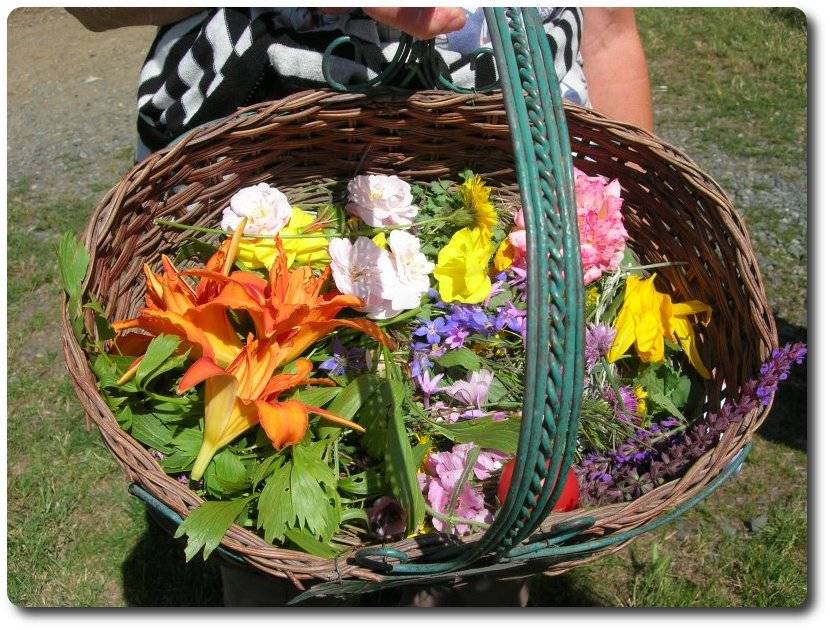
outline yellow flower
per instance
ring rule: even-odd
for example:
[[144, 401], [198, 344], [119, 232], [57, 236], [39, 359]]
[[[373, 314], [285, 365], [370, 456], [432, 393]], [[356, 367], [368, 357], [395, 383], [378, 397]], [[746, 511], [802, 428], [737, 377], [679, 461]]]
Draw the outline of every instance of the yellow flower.
[[624, 301], [613, 325], [617, 332], [607, 358], [611, 362], [618, 360], [634, 343], [639, 358], [645, 362], [661, 362], [664, 358], [664, 340], [678, 341], [694, 368], [706, 379], [712, 378], [710, 372], [704, 365], [695, 346], [693, 325], [688, 316], [702, 313], [702, 323], [707, 326], [712, 314], [712, 308], [697, 300], [673, 304], [670, 296], [657, 291], [654, 286], [655, 274], [644, 280], [634, 276], [627, 277]]
[[596, 286], [590, 286], [585, 292], [584, 298], [586, 307], [591, 307], [597, 304], [600, 295], [599, 290]]
[[497, 221], [497, 215], [494, 207], [490, 199], [491, 187], [485, 186], [479, 175], [473, 175], [466, 178], [460, 187], [460, 195], [463, 201], [465, 209], [470, 212], [472, 220], [472, 227], [476, 227], [484, 231], [491, 233]]
[[[297, 238], [290, 237], [306, 234], [306, 228], [315, 222], [315, 215], [304, 211], [296, 207], [292, 207], [292, 216], [287, 225], [280, 231], [288, 262], [291, 267], [295, 262], [302, 265], [322, 267], [330, 262], [328, 251], [328, 240], [325, 236]], [[240, 242], [237, 264], [244, 269], [271, 268], [277, 256], [277, 250], [272, 237], [261, 239], [246, 239]]]
[[499, 272], [504, 271], [510, 267], [513, 263], [514, 257], [514, 249], [508, 238], [505, 238], [500, 244], [497, 249], [493, 260], [494, 268]]
[[462, 228], [455, 233], [447, 244], [439, 251], [436, 266], [433, 274], [438, 283], [438, 289], [441, 299], [445, 302], [479, 303], [485, 301], [491, 290], [491, 283], [488, 273], [488, 264], [494, 248], [489, 230], [477, 228]]
[[371, 238], [372, 242], [379, 248], [382, 249], [386, 249], [387, 243], [387, 238], [385, 232], [380, 232]]
[[637, 415], [644, 416], [646, 409], [646, 400], [648, 396], [647, 392], [641, 385], [637, 385], [634, 390], [634, 393], [637, 399]]

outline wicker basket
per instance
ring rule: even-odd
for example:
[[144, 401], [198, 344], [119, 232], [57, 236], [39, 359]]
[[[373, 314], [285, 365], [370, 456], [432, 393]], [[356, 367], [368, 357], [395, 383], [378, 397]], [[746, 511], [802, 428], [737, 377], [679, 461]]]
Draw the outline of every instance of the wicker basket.
[[[213, 228], [232, 194], [241, 187], [265, 181], [275, 183], [295, 201], [302, 190], [308, 203], [326, 200], [334, 183], [364, 172], [394, 173], [413, 182], [454, 175], [464, 167], [480, 173], [499, 196], [518, 199], [511, 135], [501, 94], [467, 95], [433, 90], [414, 93], [346, 94], [323, 90], [302, 92], [275, 102], [256, 105], [194, 132], [170, 148], [152, 155], [136, 166], [98, 203], [83, 237], [91, 259], [85, 294], [103, 304], [109, 321], [132, 317], [143, 299], [142, 262], [157, 264], [161, 255], [175, 250], [188, 234], [158, 227], [156, 218]], [[633, 248], [644, 264], [683, 260], [688, 264], [662, 269], [663, 289], [682, 299], [700, 299], [714, 307], [713, 323], [703, 332], [699, 344], [704, 362], [714, 368], [715, 377], [706, 383], [708, 412], [719, 410], [723, 400], [733, 396], [777, 344], [775, 327], [745, 226], [720, 187], [681, 152], [640, 129], [575, 106], [565, 106], [574, 165], [590, 175], [599, 174], [621, 181], [625, 220]], [[561, 573], [625, 546], [635, 534], [661, 523], [706, 495], [735, 467], [766, 412], [755, 411], [730, 428], [720, 441], [682, 476], [630, 502], [548, 516], [535, 536], [543, 541], [554, 532], [556, 545], [577, 533], [579, 545], [565, 553], [478, 566], [446, 574], [412, 578], [421, 582], [498, 571], [514, 574], [540, 572]], [[64, 308], [63, 339], [66, 361], [81, 403], [130, 481], [176, 519], [184, 517], [203, 501], [195, 493], [164, 473], [152, 455], [121, 428], [99, 393], [87, 357], [73, 335]], [[333, 561], [270, 545], [253, 532], [233, 525], [220, 547], [266, 574], [289, 579], [301, 589], [304, 581], [390, 583], [379, 565], [357, 555], [365, 543], [354, 537], [351, 552]], [[416, 562], [420, 556], [451, 544], [445, 536], [434, 534], [415, 537], [387, 546], [393, 556]], [[463, 544], [473, 544], [482, 534], [464, 537]]]

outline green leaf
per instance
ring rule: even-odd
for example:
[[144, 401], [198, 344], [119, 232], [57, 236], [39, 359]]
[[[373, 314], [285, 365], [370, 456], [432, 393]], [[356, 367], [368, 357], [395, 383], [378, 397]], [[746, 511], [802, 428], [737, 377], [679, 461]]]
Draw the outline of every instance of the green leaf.
[[276, 540], [284, 540], [286, 530], [296, 522], [296, 516], [293, 510], [290, 479], [293, 466], [293, 461], [283, 459], [282, 464], [278, 466], [268, 478], [258, 501], [257, 527], [263, 529], [265, 540], [270, 543]]
[[285, 458], [281, 453], [274, 453], [258, 463], [254, 469], [251, 476], [252, 479], [251, 484], [254, 489], [266, 478], [270, 476], [277, 466], [281, 465]]
[[361, 446], [372, 458], [382, 459], [386, 448], [387, 438], [387, 416], [389, 411], [384, 396], [379, 388], [375, 393], [364, 402], [356, 419], [365, 428], [365, 432], [361, 439]]
[[205, 486], [208, 491], [215, 496], [227, 496], [235, 494], [248, 488], [250, 483], [246, 468], [240, 459], [230, 449], [224, 448], [216, 454], [209, 464], [205, 472]]
[[310, 387], [297, 391], [289, 398], [298, 400], [308, 405], [319, 407], [323, 407], [340, 393], [343, 388], [339, 387]]
[[481, 361], [476, 353], [467, 348], [461, 347], [448, 351], [443, 355], [434, 359], [437, 364], [446, 368], [459, 366], [469, 371], [479, 370], [481, 366]]
[[359, 520], [364, 522], [367, 527], [369, 526], [369, 519], [366, 510], [359, 508], [350, 508], [343, 511], [341, 515], [341, 523], [343, 523], [354, 520]]
[[338, 489], [344, 492], [355, 495], [364, 496], [377, 496], [383, 493], [385, 489], [385, 483], [382, 475], [377, 470], [369, 469], [341, 479], [338, 482]]
[[142, 381], [142, 385], [146, 386], [163, 374], [180, 368], [187, 362], [189, 353], [185, 352], [186, 353], [173, 355], [166, 360], [158, 367], [146, 376], [146, 380]]
[[655, 405], [684, 422], [686, 421], [685, 415], [675, 406], [671, 399], [661, 392], [649, 390], [648, 395]]
[[511, 455], [516, 454], [521, 423], [521, 419], [515, 415], [503, 421], [495, 421], [490, 417], [484, 417], [448, 424], [431, 423], [431, 429], [457, 443], [463, 443], [474, 442], [482, 448], [495, 449]]
[[372, 396], [377, 389], [381, 381], [375, 374], [365, 374], [357, 377], [348, 383], [337, 395], [327, 407], [327, 411], [346, 419], [351, 420], [367, 399]]
[[402, 406], [404, 395], [404, 388], [399, 370], [387, 348], [383, 348], [384, 363], [387, 373], [387, 379], [381, 386], [387, 410], [387, 447], [383, 457], [388, 479], [395, 497], [401, 504], [407, 516], [407, 533], [412, 534], [422, 525], [425, 515], [425, 503], [417, 481], [417, 469], [405, 427]]
[[118, 380], [137, 357], [113, 355], [101, 354], [95, 357], [92, 365], [92, 369], [98, 380], [98, 384], [99, 388], [116, 388], [132, 392], [137, 391], [135, 383], [131, 381], [123, 385], [117, 385]]
[[180, 339], [176, 336], [163, 334], [158, 336], [151, 341], [143, 358], [138, 368], [135, 379], [138, 386], [143, 387], [147, 378], [157, 369], [169, 359], [180, 343]]
[[291, 496], [294, 514], [296, 514], [299, 527], [306, 528], [318, 538], [329, 538], [336, 530], [340, 520], [340, 509], [339, 496], [336, 491], [337, 481], [334, 471], [321, 459], [321, 446], [325, 448], [325, 444], [307, 446], [301, 443], [292, 447], [293, 465], [290, 478]]
[[228, 501], [210, 501], [204, 503], [190, 513], [186, 519], [180, 524], [173, 537], [178, 538], [185, 534], [187, 535], [187, 545], [185, 549], [186, 561], [191, 560], [204, 547], [203, 558], [207, 559], [212, 552], [216, 549], [227, 531], [244, 510], [246, 506], [256, 495], [252, 495]]
[[132, 427], [133, 421], [133, 417], [132, 410], [127, 406], [126, 406], [116, 412], [115, 415], [121, 428], [126, 431], [130, 431]]
[[173, 436], [173, 430], [163, 423], [159, 417], [152, 413], [132, 413], [132, 420], [131, 435], [140, 442], [151, 448], [158, 450], [166, 455], [172, 452], [171, 444]]
[[346, 548], [342, 546], [321, 542], [305, 529], [287, 529], [284, 536], [302, 550], [313, 555], [324, 558], [332, 558], [344, 552]]
[[93, 300], [83, 306], [88, 308], [94, 312], [95, 316], [96, 331], [100, 340], [108, 340], [114, 338], [115, 334], [114, 330], [106, 318], [103, 307], [95, 300]]
[[84, 333], [81, 304], [81, 286], [87, 273], [89, 262], [89, 255], [84, 245], [70, 233], [66, 232], [58, 245], [57, 254], [59, 271], [63, 288], [67, 295], [68, 301], [68, 311], [75, 335], [78, 340], [82, 339]]
[[[364, 374], [353, 379], [342, 388], [326, 408], [331, 413], [351, 421], [360, 409], [377, 390], [380, 380], [375, 374]], [[318, 432], [321, 438], [331, 439], [340, 434], [342, 429], [335, 427], [321, 427]]]
[[169, 473], [179, 473], [190, 470], [196, 458], [202, 442], [202, 432], [197, 429], [191, 428], [186, 428], [175, 435], [171, 443], [172, 453], [164, 458], [161, 463], [162, 468]]

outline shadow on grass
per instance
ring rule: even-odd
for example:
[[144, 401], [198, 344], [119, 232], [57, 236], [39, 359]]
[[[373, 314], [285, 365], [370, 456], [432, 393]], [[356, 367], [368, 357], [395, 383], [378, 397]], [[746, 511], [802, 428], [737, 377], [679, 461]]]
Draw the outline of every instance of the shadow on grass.
[[198, 557], [186, 563], [183, 551], [184, 545], [146, 513], [147, 527], [143, 536], [134, 547], [122, 566], [122, 574], [124, 597], [128, 606], [223, 606], [221, 575], [217, 562], [210, 560], [206, 562]]
[[[806, 452], [808, 425], [808, 401], [807, 388], [808, 372], [807, 365], [810, 360], [810, 355], [802, 365], [794, 365], [788, 379], [780, 384], [770, 413], [758, 431], [758, 434], [771, 441], [783, 444]], [[800, 326], [793, 326], [784, 320], [776, 319], [780, 345], [796, 342], [807, 342], [807, 328]]]

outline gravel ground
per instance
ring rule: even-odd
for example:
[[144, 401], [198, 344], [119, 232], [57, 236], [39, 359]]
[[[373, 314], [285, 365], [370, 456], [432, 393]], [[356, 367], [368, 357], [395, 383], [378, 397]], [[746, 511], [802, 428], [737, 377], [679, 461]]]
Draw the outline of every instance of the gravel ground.
[[21, 187], [44, 201], [72, 198], [86, 199], [117, 181], [132, 159], [135, 131], [134, 106], [139, 71], [155, 32], [154, 28], [136, 27], [100, 33], [87, 32], [72, 16], [58, 8], [15, 9], [8, 17], [8, 181], [10, 187]]

